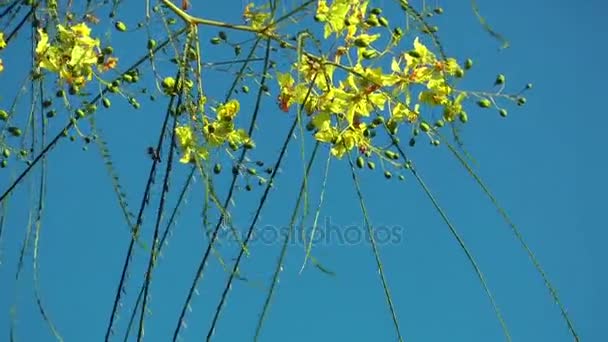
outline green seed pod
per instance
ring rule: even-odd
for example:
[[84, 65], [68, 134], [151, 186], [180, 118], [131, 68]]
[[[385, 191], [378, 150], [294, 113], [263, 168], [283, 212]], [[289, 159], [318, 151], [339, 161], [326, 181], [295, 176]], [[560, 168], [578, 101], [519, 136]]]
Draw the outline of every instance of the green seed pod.
[[236, 56], [240, 55], [241, 51], [241, 49], [240, 45], [236, 45], [234, 48], [234, 52]]
[[230, 148], [234, 151], [238, 150], [239, 146], [236, 143], [230, 142], [229, 145]]
[[265, 172], [268, 174], [272, 174], [274, 170], [273, 169], [272, 167], [269, 167], [265, 169]]
[[132, 76], [128, 74], [124, 74], [122, 77], [123, 80], [129, 83], [132, 83], [133, 82], [133, 78]]
[[406, 178], [402, 175], [399, 175], [398, 178], [400, 181], [404, 181], [405, 179]]
[[378, 54], [376, 51], [372, 50], [364, 50], [362, 53], [362, 57], [365, 59], [372, 59], [378, 56]]
[[403, 35], [403, 31], [400, 27], [396, 27], [398, 28], [393, 29], [393, 32], [394, 36], [399, 37], [401, 37]]
[[4, 158], [9, 158], [11, 153], [10, 150], [5, 148], [3, 151], [3, 154]]
[[420, 132], [421, 131], [417, 128], [414, 128], [413, 130], [413, 134], [414, 136], [418, 136]]
[[113, 49], [112, 46], [107, 46], [102, 49], [102, 53], [105, 55], [111, 55], [113, 53]]
[[75, 112], [76, 119], [80, 119], [85, 117], [85, 111], [81, 109], [77, 109]]
[[118, 31], [123, 32], [124, 32], [128, 29], [127, 28], [126, 24], [120, 21], [118, 21], [115, 23], [115, 27]]
[[363, 157], [359, 156], [356, 160], [356, 164], [359, 169], [360, 167], [360, 169], [364, 167], [365, 163]]
[[464, 72], [463, 70], [459, 68], [460, 69], [456, 69], [454, 76], [457, 78], [462, 78], [464, 76]]
[[375, 118], [374, 119], [372, 123], [375, 125], [381, 125], [383, 124], [385, 120], [384, 121], [384, 117], [380, 116], [379, 116]]
[[177, 23], [177, 22], [176, 18], [168, 18], [167, 20], [167, 24], [169, 25], [173, 25]]
[[464, 112], [460, 112], [459, 115], [459, 120], [463, 123], [467, 123], [468, 121], [468, 115]]
[[442, 7], [438, 7], [433, 10], [435, 14], [438, 14], [439, 15], [443, 13], [443, 11], [444, 11]]
[[363, 48], [369, 46], [368, 40], [358, 37], [360, 38], [356, 38], [353, 43], [354, 43], [355, 46]]
[[42, 103], [42, 107], [45, 108], [47, 108], [51, 106], [52, 105], [52, 101], [50, 100], [44, 100]]
[[257, 175], [257, 170], [253, 168], [248, 168], [247, 171], [250, 175]]
[[249, 89], [250, 90], [248, 86], [244, 85], [245, 86], [242, 86], [241, 90], [245, 93], [249, 93]]
[[392, 176], [391, 172], [387, 171], [384, 172], [384, 176], [386, 179], [390, 179]]
[[211, 44], [216, 45], [220, 44], [222, 42], [221, 38], [217, 37], [214, 37], [210, 40]]
[[309, 121], [306, 125], [306, 130], [310, 132], [315, 130], [316, 128], [313, 122], [311, 121]]
[[58, 98], [63, 98], [65, 95], [65, 91], [61, 89], [62, 90], [58, 90], [55, 95]]
[[434, 33], [438, 32], [439, 29], [438, 26], [425, 26], [420, 30], [424, 33], [431, 34], [429, 33]]
[[499, 76], [498, 74], [495, 81], [495, 85], [500, 85], [504, 84], [506, 79], [504, 75], [503, 74], [499, 74]]
[[429, 124], [425, 122], [421, 122], [420, 125], [420, 129], [424, 132], [428, 132], [432, 129], [431, 128]]
[[439, 128], [443, 127], [445, 124], [446, 123], [442, 120], [440, 119], [435, 122], [435, 126]]
[[371, 161], [368, 161], [367, 165], [370, 170], [374, 170], [375, 168], [375, 163]]
[[432, 143], [433, 146], [438, 146], [440, 145], [440, 141], [438, 140], [433, 140]]
[[11, 126], [10, 128], [9, 126], [7, 130], [12, 136], [17, 137], [18, 137], [22, 135], [22, 133], [21, 129], [17, 127]]
[[111, 101], [107, 98], [104, 97], [102, 100], [102, 103], [105, 108], [109, 108], [111, 105]]
[[220, 174], [222, 169], [222, 168], [221, 164], [217, 163], [214, 165], [213, 172], [216, 174]]
[[154, 39], [149, 39], [147, 43], [147, 47], [149, 50], [153, 50], [156, 47], [157, 43]]
[[517, 105], [522, 106], [527, 102], [525, 101], [527, 101], [525, 97], [519, 97], [517, 100]]
[[8, 165], [8, 164], [7, 160], [2, 160], [0, 163], [0, 167], [2, 168], [6, 168]]
[[253, 187], [252, 189], [252, 185], [248, 184], [247, 184], [245, 188], [247, 192], [248, 191], [252, 191]]
[[52, 118], [56, 116], [56, 111], [54, 110], [52, 110], [48, 112], [47, 111], [46, 116], [48, 118]]
[[492, 103], [489, 99], [482, 99], [478, 101], [477, 100], [477, 105], [482, 108], [487, 108], [491, 107]]
[[251, 149], [255, 148], [255, 145], [253, 141], [249, 140], [247, 141], [243, 144], [243, 147], [246, 149]]
[[399, 155], [396, 153], [392, 151], [388, 150], [387, 149], [384, 153], [385, 156], [389, 159], [395, 160], [399, 158]]
[[388, 27], [389, 25], [389, 23], [387, 19], [383, 17], [380, 17], [378, 20], [380, 25], [384, 27]]
[[378, 26], [379, 26], [379, 22], [377, 16], [374, 16], [372, 15], [365, 21], [368, 25], [373, 27]]
[[409, 141], [409, 145], [410, 147], [414, 147], [416, 143], [416, 142], [415, 138], [412, 137]]
[[4, 110], [0, 110], [0, 119], [1, 121], [5, 121], [7, 120], [9, 116], [7, 112]]
[[226, 39], [227, 41], [227, 35], [225, 31], [219, 31], [218, 34], [219, 38], [225, 41]]
[[261, 86], [261, 90], [264, 92], [268, 92], [269, 91], [269, 87], [268, 86], [264, 84], [264, 85]]
[[372, 8], [370, 12], [375, 15], [380, 15], [382, 13], [382, 9], [380, 8]]
[[508, 113], [506, 109], [500, 109], [499, 112], [500, 116], [505, 117], [509, 114]]
[[73, 85], [70, 86], [68, 92], [70, 95], [74, 95], [78, 94], [80, 90], [77, 86], [73, 84]]
[[420, 58], [421, 56], [419, 52], [418, 54], [418, 52], [414, 50], [410, 50], [409, 52], [408, 50], [408, 54], [412, 57], [416, 58]]
[[534, 86], [533, 85], [532, 83], [528, 83], [525, 88], [526, 89], [530, 89]]
[[86, 106], [86, 112], [90, 114], [94, 113], [97, 109], [97, 106], [95, 104], [91, 103]]
[[464, 64], [464, 69], [467, 70], [471, 69], [473, 65], [473, 60], [469, 58], [467, 59], [466, 60]]

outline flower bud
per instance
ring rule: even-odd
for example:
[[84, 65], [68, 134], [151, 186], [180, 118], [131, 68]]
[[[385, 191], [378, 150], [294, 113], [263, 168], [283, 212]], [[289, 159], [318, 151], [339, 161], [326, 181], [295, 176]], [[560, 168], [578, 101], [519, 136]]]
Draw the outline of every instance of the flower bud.
[[115, 23], [115, 27], [118, 31], [122, 32], [125, 32], [127, 29], [126, 24], [120, 21], [118, 21]]
[[477, 105], [482, 108], [489, 108], [492, 104], [490, 100], [488, 99], [482, 99], [478, 101], [477, 100]]

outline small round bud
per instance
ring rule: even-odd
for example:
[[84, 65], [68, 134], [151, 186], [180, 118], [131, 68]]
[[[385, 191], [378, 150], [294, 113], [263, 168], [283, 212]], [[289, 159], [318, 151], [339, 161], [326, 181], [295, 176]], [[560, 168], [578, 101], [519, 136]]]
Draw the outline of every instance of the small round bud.
[[482, 108], [489, 108], [492, 104], [492, 102], [488, 99], [482, 99], [478, 101], [477, 100], [477, 105]]
[[118, 31], [123, 32], [125, 32], [127, 29], [127, 27], [125, 23], [120, 21], [118, 21], [115, 23], [115, 27]]
[[505, 83], [505, 76], [503, 74], [499, 74], [496, 78], [495, 83], [495, 85], [501, 85]]
[[22, 133], [21, 129], [17, 127], [11, 126], [12, 127], [8, 127], [7, 130], [12, 136], [17, 137], [21, 136], [22, 134]]
[[469, 58], [465, 60], [464, 66], [465, 70], [468, 70], [472, 68], [473, 64], [473, 60]]
[[424, 132], [428, 132], [432, 129], [431, 128], [429, 124], [425, 122], [421, 122], [420, 125], [420, 129]]
[[363, 168], [365, 164], [364, 161], [363, 157], [359, 156], [356, 160], [356, 164], [359, 169]]
[[468, 121], [468, 115], [464, 112], [460, 112], [459, 115], [459, 120], [463, 123], [467, 123]]
[[519, 97], [517, 100], [517, 105], [522, 106], [527, 102], [525, 101], [527, 101], [525, 97]]
[[153, 50], [156, 47], [157, 43], [154, 39], [149, 39], [147, 43], [147, 47], [149, 50]]

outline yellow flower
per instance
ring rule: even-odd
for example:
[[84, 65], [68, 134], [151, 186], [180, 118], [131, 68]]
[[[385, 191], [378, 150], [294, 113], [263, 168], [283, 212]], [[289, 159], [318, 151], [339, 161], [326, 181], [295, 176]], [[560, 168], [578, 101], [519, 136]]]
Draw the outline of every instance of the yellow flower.
[[6, 46], [6, 42], [4, 38], [4, 33], [2, 32], [0, 32], [0, 50], [4, 49]]
[[234, 99], [229, 101], [225, 104], [221, 105], [217, 108], [217, 118], [220, 120], [227, 121], [231, 121], [235, 118], [238, 113], [240, 109], [240, 105], [238, 101]]

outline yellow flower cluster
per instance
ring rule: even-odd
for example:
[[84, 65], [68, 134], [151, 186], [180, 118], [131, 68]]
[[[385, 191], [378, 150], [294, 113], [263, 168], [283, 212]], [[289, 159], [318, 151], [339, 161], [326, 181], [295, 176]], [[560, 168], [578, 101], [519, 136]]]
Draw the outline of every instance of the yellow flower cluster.
[[227, 143], [231, 149], [235, 150], [242, 146], [249, 148], [253, 147], [253, 143], [246, 132], [242, 129], [235, 129], [234, 121], [240, 109], [240, 103], [236, 100], [231, 100], [226, 103], [221, 105], [216, 108], [216, 119], [212, 120], [206, 117], [204, 118], [201, 132], [206, 144], [200, 144], [197, 139], [196, 132], [190, 125], [183, 125], [176, 128], [175, 134], [183, 155], [179, 162], [186, 163], [195, 162], [197, 158], [202, 159], [207, 159], [211, 148], [218, 148]]
[[[6, 46], [6, 42], [4, 38], [4, 33], [2, 32], [0, 32], [0, 50], [4, 49]], [[2, 72], [4, 68], [3, 62], [1, 58], [0, 59], [0, 72]]]
[[[381, 16], [382, 10], [377, 7], [368, 11], [369, 0], [318, 0], [315, 20], [323, 24], [325, 39], [335, 34], [337, 47], [332, 58], [327, 60], [304, 53], [298, 56], [298, 62], [293, 67], [300, 81], [296, 82], [291, 73], [277, 73], [277, 79], [280, 89], [278, 104], [281, 110], [288, 112], [293, 105], [302, 105], [306, 112], [311, 118], [308, 128], [315, 131], [315, 139], [330, 144], [332, 154], [339, 158], [356, 147], [362, 152], [383, 150], [372, 145], [375, 126], [383, 125], [394, 135], [401, 124], [407, 124], [420, 128], [430, 136], [434, 134], [427, 123], [420, 118], [422, 106], [429, 108], [438, 107], [443, 114], [442, 126], [444, 121], [451, 122], [459, 118], [463, 123], [468, 120], [462, 104], [469, 94], [453, 88], [449, 79], [464, 77], [464, 71], [454, 58], [439, 58], [416, 37], [410, 50], [396, 55], [393, 50], [404, 34], [398, 27], [394, 30], [385, 48], [380, 48], [382, 33], [373, 32], [376, 27], [388, 27], [388, 20]], [[248, 5], [243, 16], [255, 27], [262, 27], [267, 19], [266, 13]], [[369, 66], [371, 60], [388, 55], [392, 56], [390, 72], [386, 73], [379, 67]], [[334, 82], [334, 72], [341, 69], [348, 74], [338, 82]], [[339, 63], [342, 56], [347, 56], [351, 66]], [[351, 52], [354, 48], [357, 58], [353, 61]], [[373, 114], [379, 115], [374, 120], [368, 118]]]
[[[380, 34], [371, 34], [370, 30], [375, 25], [369, 18], [376, 17], [377, 9], [368, 16], [366, 12], [368, 1], [350, 0], [336, 0], [329, 4], [324, 0], [319, 0], [315, 19], [324, 23], [325, 37], [335, 34], [342, 39], [344, 45], [339, 48], [333, 62], [304, 55], [301, 62], [293, 67], [303, 80], [298, 85], [290, 73], [277, 73], [277, 80], [280, 86], [279, 107], [286, 113], [291, 105], [304, 103], [307, 92], [311, 89], [305, 105], [307, 113], [313, 116], [309, 128], [316, 130], [315, 140], [331, 144], [331, 153], [339, 158], [356, 147], [363, 153], [374, 149], [371, 140], [373, 127], [384, 123], [391, 133], [396, 133], [399, 125], [405, 123], [419, 125], [421, 105], [442, 107], [444, 119], [448, 122], [460, 117], [463, 122], [467, 119], [461, 103], [468, 95], [464, 92], [456, 92], [448, 82], [449, 77], [463, 77], [464, 71], [453, 58], [439, 59], [416, 37], [413, 43], [413, 48], [392, 58], [390, 73], [384, 73], [382, 68], [364, 67], [368, 60], [384, 54], [371, 46], [380, 38]], [[358, 57], [353, 67], [341, 66], [347, 73], [346, 77], [337, 84], [333, 83], [333, 74], [339, 64], [339, 55], [350, 55], [349, 50], [355, 48]], [[381, 114], [388, 106], [389, 116], [378, 118], [377, 123], [363, 121], [374, 113]]]
[[69, 84], [75, 87], [81, 87], [91, 80], [94, 72], [93, 67], [97, 66], [100, 71], [106, 71], [115, 67], [117, 63], [117, 58], [104, 55], [100, 49], [100, 41], [90, 36], [91, 30], [85, 23], [81, 23], [68, 27], [61, 25], [57, 25], [57, 33], [56, 37], [52, 42], [49, 38], [48, 34], [41, 29], [38, 29], [39, 39], [36, 49], [36, 54], [38, 66], [51, 72], [56, 73]]

